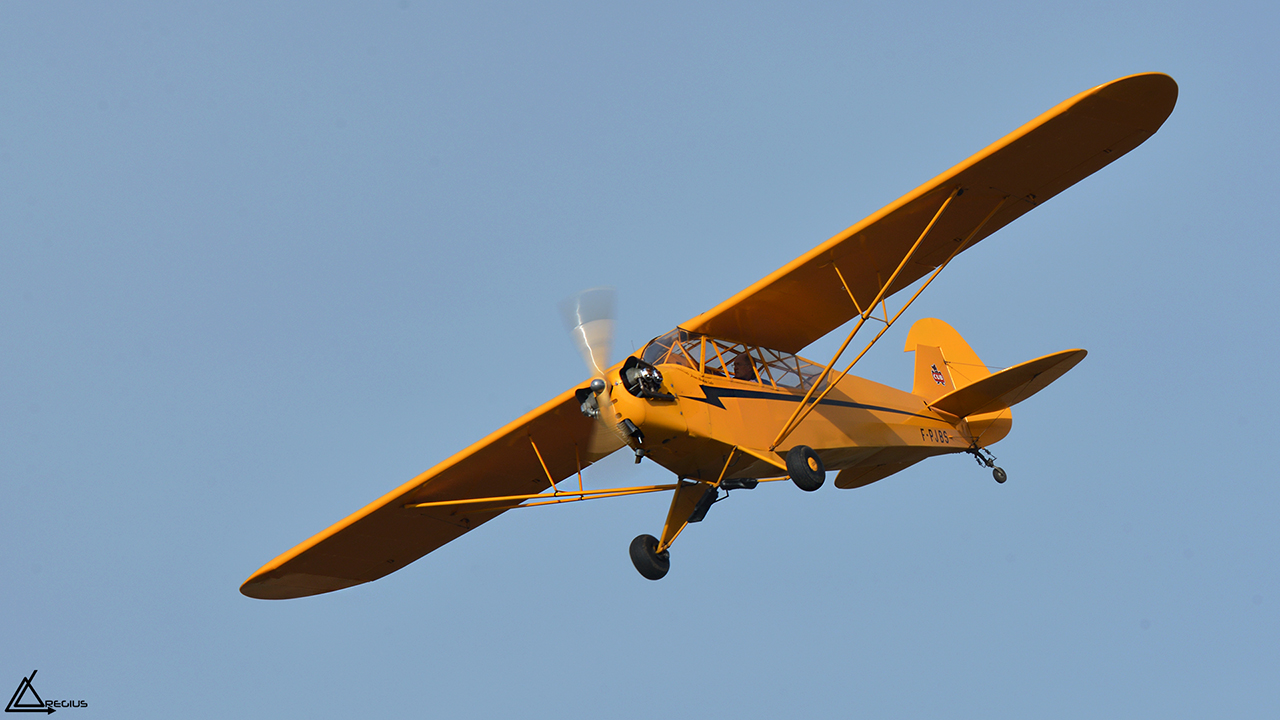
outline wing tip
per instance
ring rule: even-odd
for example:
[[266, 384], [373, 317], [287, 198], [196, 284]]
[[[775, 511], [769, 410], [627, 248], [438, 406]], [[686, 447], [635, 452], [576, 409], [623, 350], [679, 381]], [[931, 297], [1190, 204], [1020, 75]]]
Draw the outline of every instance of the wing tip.
[[292, 599], [323, 594], [362, 584], [364, 581], [299, 573], [290, 573], [276, 576], [268, 572], [261, 571], [248, 578], [240, 587], [240, 592], [247, 597], [255, 599], [272, 600]]
[[1154, 134], [1171, 114], [1177, 102], [1179, 91], [1178, 83], [1168, 74], [1156, 72], [1146, 72], [1123, 77], [1097, 87], [1088, 92], [1123, 104], [1131, 108], [1130, 112], [1141, 120], [1149, 134]]
[[1168, 74], [1161, 72], [1142, 72], [1124, 76], [1098, 86], [1094, 90], [1098, 90], [1123, 85], [1132, 87], [1145, 86], [1151, 91], [1176, 97], [1178, 90], [1177, 82]]

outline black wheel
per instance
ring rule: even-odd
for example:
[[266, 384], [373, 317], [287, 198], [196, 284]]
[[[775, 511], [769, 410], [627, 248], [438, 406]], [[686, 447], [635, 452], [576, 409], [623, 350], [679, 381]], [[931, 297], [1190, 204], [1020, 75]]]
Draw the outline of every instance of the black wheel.
[[1007, 474], [1003, 469], [999, 467], [995, 467], [993, 470], [993, 476], [996, 482], [1003, 484], [1007, 479]]
[[643, 534], [636, 537], [630, 544], [630, 557], [638, 572], [648, 580], [659, 580], [667, 574], [670, 566], [669, 551], [665, 550], [660, 553], [657, 552], [658, 540], [649, 534]]
[[825, 468], [820, 458], [812, 448], [802, 445], [794, 446], [788, 453], [786, 463], [789, 475], [793, 482], [802, 490], [809, 492], [815, 491], [821, 487], [825, 478]]

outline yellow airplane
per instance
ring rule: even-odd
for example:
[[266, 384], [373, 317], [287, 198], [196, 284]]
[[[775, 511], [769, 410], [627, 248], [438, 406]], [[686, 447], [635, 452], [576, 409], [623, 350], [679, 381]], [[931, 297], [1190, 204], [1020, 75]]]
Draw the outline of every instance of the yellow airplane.
[[[607, 361], [613, 301], [609, 291], [587, 291], [565, 310], [593, 379], [547, 402], [263, 566], [240, 586], [245, 596], [267, 599], [295, 598], [339, 590], [386, 576], [510, 509], [671, 490], [670, 510], [659, 536], [642, 534], [630, 544], [631, 559], [643, 577], [658, 580], [669, 570], [669, 548], [688, 524], [702, 521], [712, 505], [733, 490], [755, 488], [759, 482], [790, 479], [804, 491], [818, 490], [830, 468], [838, 488], [864, 487], [936, 454], [970, 453], [1002, 483], [1007, 479], [987, 448], [1011, 431], [1010, 407], [1041, 390], [1086, 357], [1084, 349], [1062, 351], [992, 373], [954, 329], [938, 319], [920, 319], [909, 329], [905, 350], [914, 353], [914, 386], [908, 393], [847, 374], [957, 254], [1146, 141], [1174, 110], [1178, 85], [1165, 74], [1149, 73], [1122, 78], [1071, 97], [973, 156], [723, 302], [666, 333], [614, 366]], [[675, 473], [674, 484], [585, 490], [581, 471], [623, 446]], [[854, 325], [833, 359], [821, 366], [795, 354], [850, 320]], [[835, 365], [867, 322], [879, 329], [862, 351], [841, 371]], [[892, 316], [886, 300], [924, 279]]]

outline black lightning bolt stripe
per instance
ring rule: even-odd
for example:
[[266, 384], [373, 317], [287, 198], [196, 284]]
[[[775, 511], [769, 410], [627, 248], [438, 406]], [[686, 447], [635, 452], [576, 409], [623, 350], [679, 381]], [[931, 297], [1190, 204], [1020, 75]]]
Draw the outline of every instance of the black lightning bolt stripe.
[[[705, 397], [681, 396], [682, 398], [702, 402], [724, 409], [722, 398], [770, 400], [788, 402], [800, 402], [804, 396], [759, 390], [720, 387], [701, 385]], [[894, 408], [834, 399], [823, 399], [820, 404], [826, 406], [844, 407], [900, 414], [933, 420], [938, 418]]]

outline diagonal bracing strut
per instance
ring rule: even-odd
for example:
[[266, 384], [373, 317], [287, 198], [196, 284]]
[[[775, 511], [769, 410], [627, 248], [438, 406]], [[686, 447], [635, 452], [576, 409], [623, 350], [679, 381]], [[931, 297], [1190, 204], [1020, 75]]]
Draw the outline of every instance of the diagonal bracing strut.
[[814, 393], [821, 385], [854, 337], [874, 310], [875, 306], [883, 301], [888, 290], [898, 275], [911, 259], [925, 238], [951, 202], [960, 192], [962, 188], [956, 188], [942, 205], [887, 281], [882, 286], [877, 296], [859, 316], [857, 323], [828, 365], [813, 383], [809, 390], [770, 446], [770, 450], [776, 449], [870, 349], [911, 305], [955, 256], [965, 249], [974, 238], [1007, 201], [1007, 196], [1001, 200], [930, 275], [919, 289], [885, 325], [849, 365], [810, 402]]

